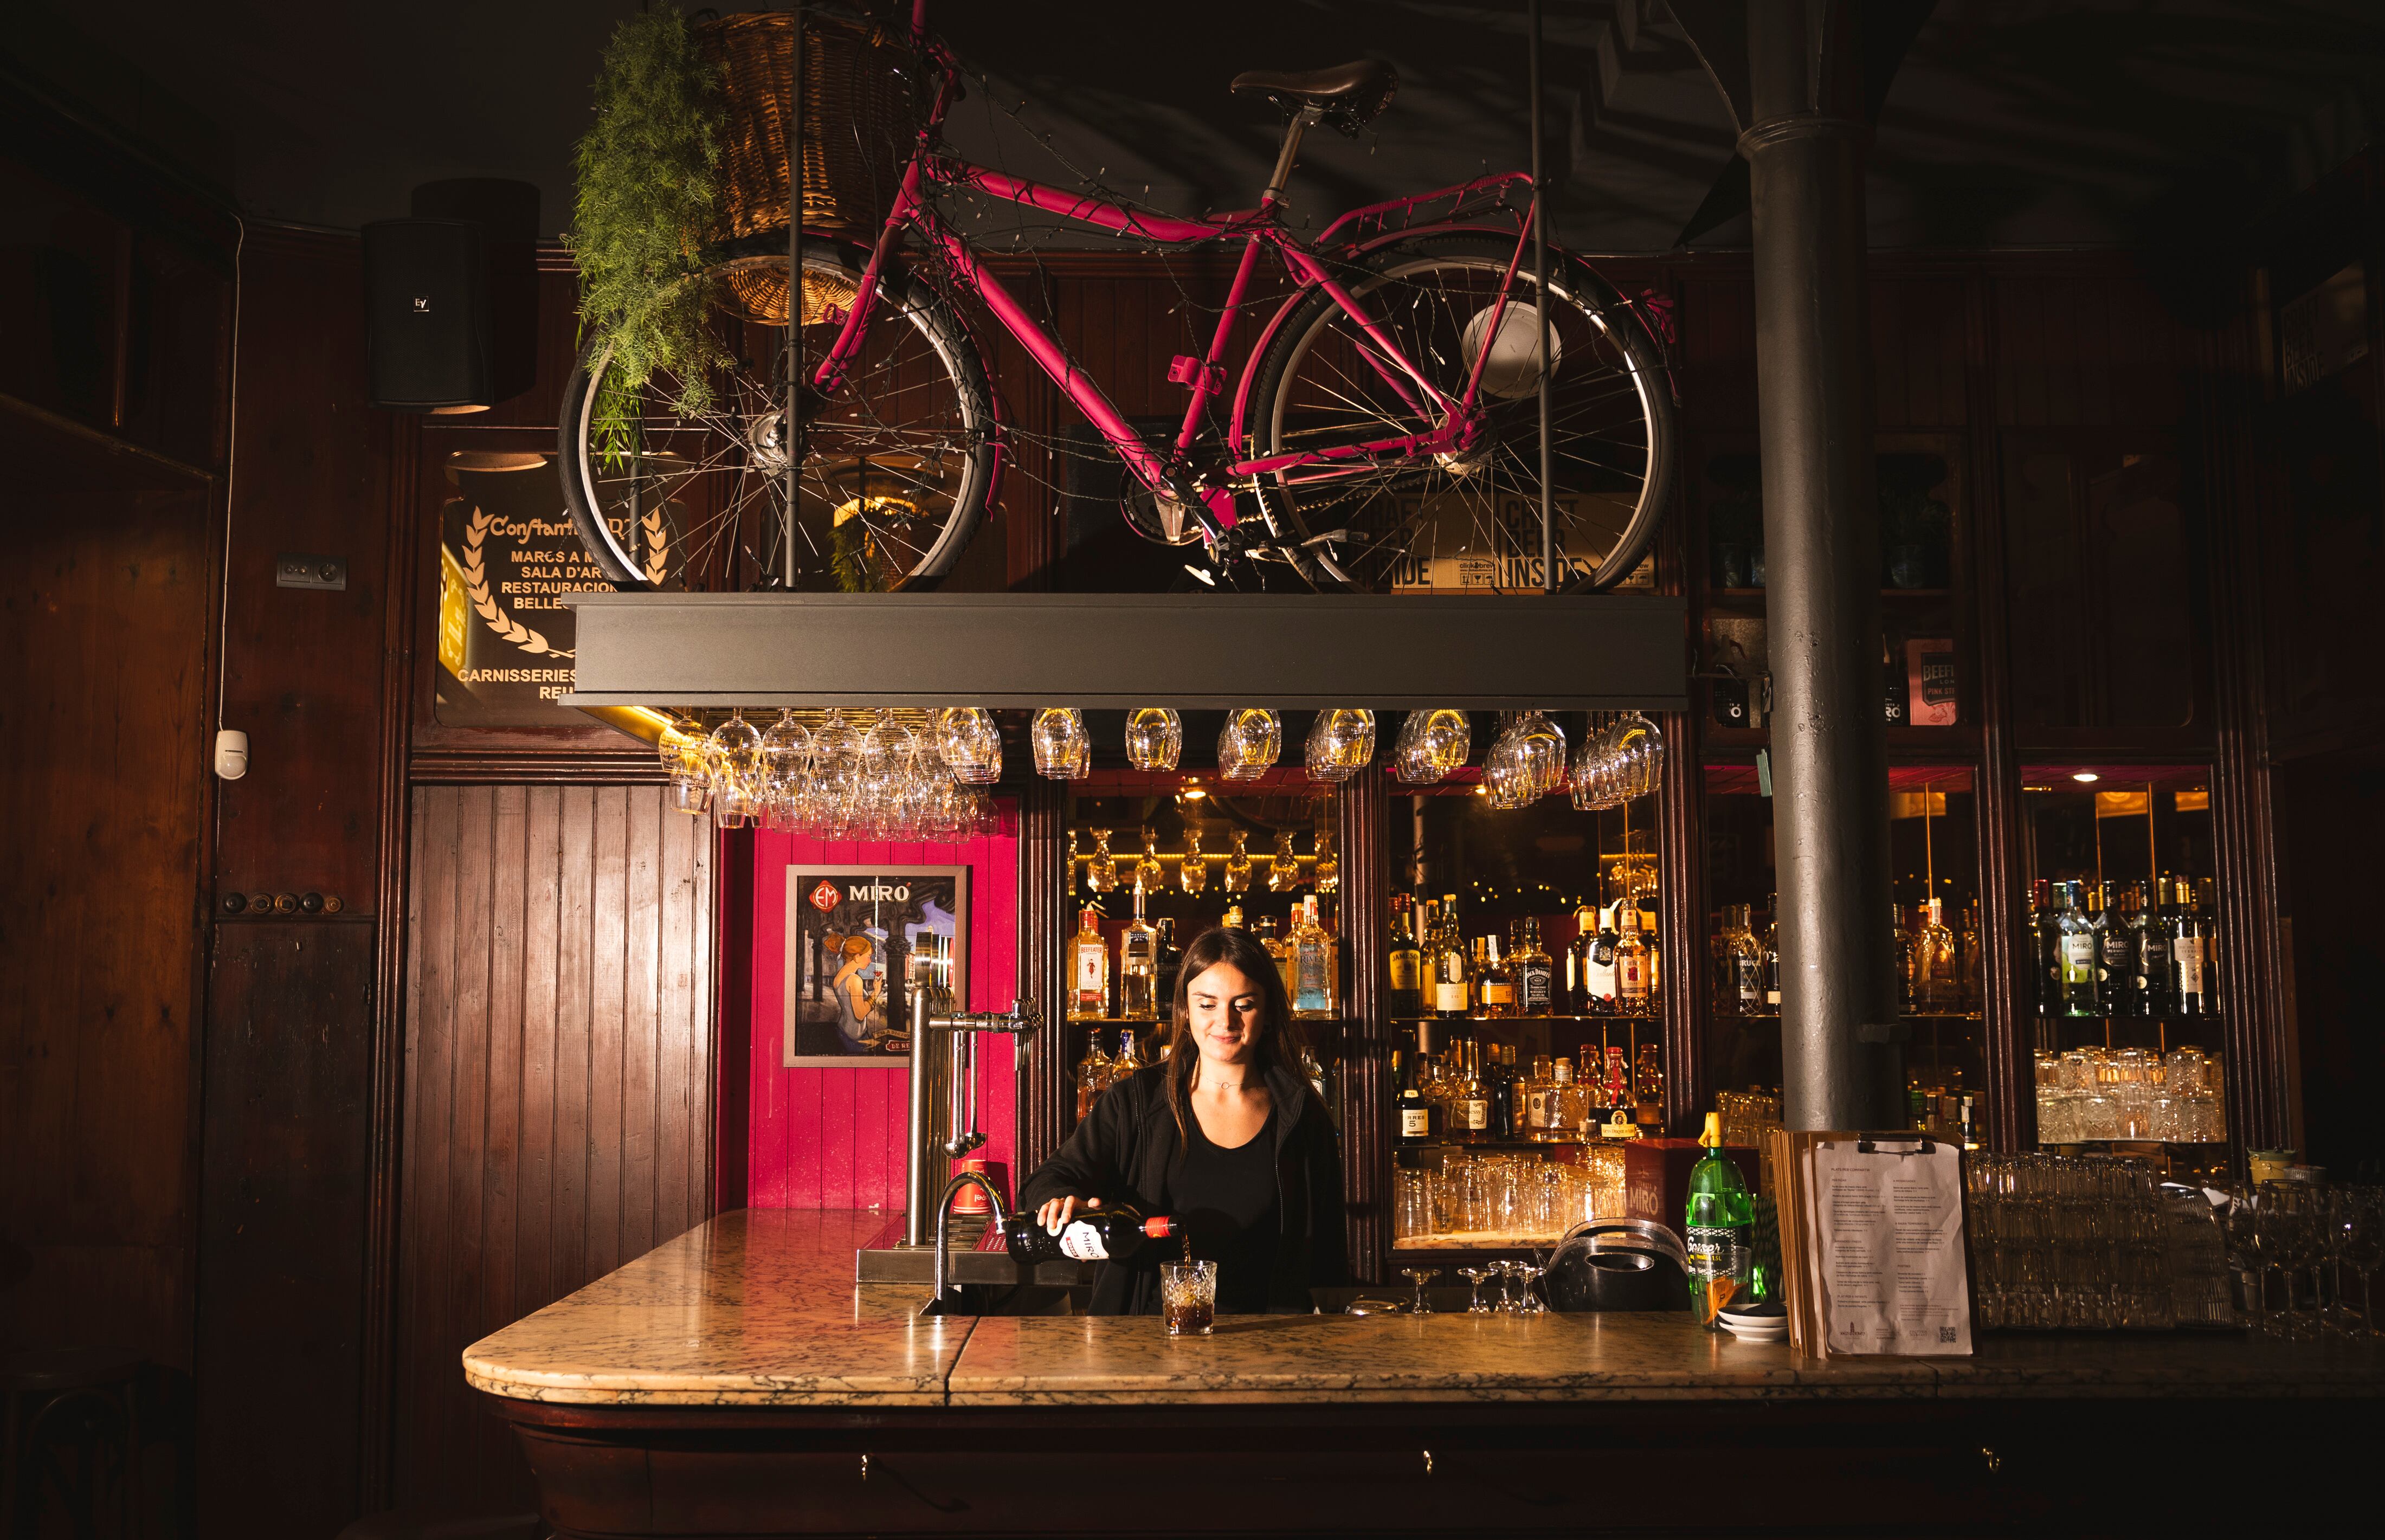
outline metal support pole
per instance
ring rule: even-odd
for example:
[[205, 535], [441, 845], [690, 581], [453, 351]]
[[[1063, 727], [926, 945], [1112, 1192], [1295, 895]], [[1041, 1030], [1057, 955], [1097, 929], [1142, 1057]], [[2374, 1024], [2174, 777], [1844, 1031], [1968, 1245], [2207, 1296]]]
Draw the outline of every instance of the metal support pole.
[[788, 218], [789, 228], [788, 369], [784, 443], [787, 457], [780, 577], [787, 589], [795, 587], [797, 520], [802, 454], [800, 402], [803, 276], [801, 263], [804, 167], [802, 157], [805, 88], [804, 11], [801, 0], [794, 0], [790, 7], [792, 18], [790, 109], [786, 134], [789, 167]]
[[1543, 182], [1542, 17], [1541, 0], [1530, 0], [1528, 10], [1529, 104], [1536, 316], [1538, 319], [1537, 392], [1542, 559], [1544, 593], [1555, 593], [1559, 587], [1553, 515], [1550, 375], [1552, 319], [1548, 294], [1546, 218]]
[[1747, 6], [1751, 114], [1739, 145], [1751, 166], [1760, 432], [1775, 711], [1772, 725], [1776, 857], [1779, 876], [1785, 1121], [1801, 1129], [1898, 1127], [1904, 1079], [1893, 988], [1878, 512], [1875, 498], [1867, 307], [1864, 169], [1869, 131], [1861, 119], [1861, 66], [1852, 0], [1767, 0]]

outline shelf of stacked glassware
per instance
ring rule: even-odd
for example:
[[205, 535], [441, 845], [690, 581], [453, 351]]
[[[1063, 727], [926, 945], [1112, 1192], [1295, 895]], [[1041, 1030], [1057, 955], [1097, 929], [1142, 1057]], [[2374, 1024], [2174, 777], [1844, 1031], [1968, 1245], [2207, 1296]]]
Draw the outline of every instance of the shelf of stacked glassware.
[[2174, 1177], [2225, 1171], [2229, 1161], [2225, 1073], [2217, 1042], [2222, 1022], [2215, 1013], [2180, 1017], [2067, 1014], [2039, 1018], [2034, 1067], [2038, 1143], [2047, 1150], [2127, 1153], [2154, 1157]]

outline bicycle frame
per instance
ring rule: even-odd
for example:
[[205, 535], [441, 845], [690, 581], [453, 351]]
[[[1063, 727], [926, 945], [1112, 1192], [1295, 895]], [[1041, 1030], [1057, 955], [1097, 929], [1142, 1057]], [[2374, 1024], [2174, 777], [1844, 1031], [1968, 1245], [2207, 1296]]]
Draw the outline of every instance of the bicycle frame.
[[[941, 254], [962, 286], [1024, 347], [1148, 489], [1212, 521], [1211, 534], [1234, 527], [1233, 491], [1261, 476], [1309, 470], [1286, 479], [1306, 482], [1355, 475], [1379, 461], [1467, 450], [1480, 423], [1475, 404], [1490, 346], [1481, 347], [1455, 400], [1440, 390], [1316, 255], [1319, 248], [1354, 254], [1376, 244], [1358, 237], [1334, 247], [1330, 238], [1346, 229], [1397, 238], [1426, 230], [1472, 228], [1446, 222], [1392, 227], [1392, 221], [1440, 198], [1462, 208], [1469, 195], [1530, 181], [1514, 172], [1353, 211], [1334, 222], [1315, 248], [1282, 228], [1280, 189], [1313, 111], [1293, 121], [1277, 171], [1257, 209], [1191, 220], [1135, 210], [1098, 196], [1060, 190], [936, 153], [934, 146], [956, 92], [957, 69], [951, 56], [923, 31], [921, 0], [914, 12], [915, 42], [942, 72], [935, 100], [836, 339], [812, 376], [816, 388], [832, 394], [862, 345], [880, 275], [906, 229]], [[1178, 247], [1239, 237], [1243, 249], [1205, 356], [1177, 357], [1168, 376], [1192, 392], [1169, 455], [1156, 453], [927, 199], [930, 184], [964, 188], [1110, 232]], [[1283, 320], [1314, 290], [1327, 294], [1374, 346], [1359, 349], [1371, 368], [1409, 409], [1436, 423], [1430, 431], [1299, 453], [1248, 458], [1243, 423], [1255, 365]], [[1271, 249], [1295, 283], [1243, 364], [1229, 425], [1224, 482], [1193, 476], [1189, 461], [1207, 408], [1224, 391], [1224, 356], [1235, 321], [1242, 314], [1262, 248]], [[1517, 219], [1517, 246], [1493, 305], [1488, 335], [1495, 338], [1531, 231], [1529, 213]]]

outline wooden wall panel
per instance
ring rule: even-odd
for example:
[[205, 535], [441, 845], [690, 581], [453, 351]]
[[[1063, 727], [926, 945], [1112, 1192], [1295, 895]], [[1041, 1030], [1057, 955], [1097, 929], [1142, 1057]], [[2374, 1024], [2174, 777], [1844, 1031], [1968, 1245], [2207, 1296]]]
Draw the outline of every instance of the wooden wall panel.
[[658, 787], [421, 786], [413, 795], [404, 1154], [399, 1246], [396, 1494], [399, 1502], [528, 1505], [528, 1474], [512, 1445], [463, 1383], [456, 1358], [468, 1344], [626, 1262], [706, 1217], [710, 1171], [712, 844], [709, 825], [666, 812]]
[[[399, 444], [412, 422], [368, 406], [359, 241], [260, 229], [243, 251], [243, 357], [248, 359], [236, 435], [228, 580], [225, 723], [250, 734], [251, 773], [220, 788], [216, 876], [218, 891], [337, 894], [351, 913], [375, 912], [380, 865], [381, 670], [389, 521], [397, 498]], [[274, 561], [283, 552], [339, 557], [348, 563], [344, 592], [278, 587]]]
[[210, 984], [198, 1288], [199, 1501], [203, 1532], [212, 1534], [333, 1534], [358, 1511], [363, 1313], [370, 1149], [368, 1116], [378, 935], [370, 920], [237, 920], [219, 925]]
[[2093, 269], [1999, 277], [1994, 283], [1997, 419], [2004, 428], [2176, 427], [2191, 409], [2187, 388], [2192, 369], [2190, 337], [2141, 279], [2106, 263]]
[[0, 581], [0, 722], [11, 745], [0, 781], [0, 933], [12, 967], [0, 995], [0, 1348], [125, 1344], [178, 1368], [190, 1366], [200, 965], [206, 928], [203, 886], [216, 500], [206, 481], [0, 406], [0, 451], [19, 471], [0, 515], [11, 557]]

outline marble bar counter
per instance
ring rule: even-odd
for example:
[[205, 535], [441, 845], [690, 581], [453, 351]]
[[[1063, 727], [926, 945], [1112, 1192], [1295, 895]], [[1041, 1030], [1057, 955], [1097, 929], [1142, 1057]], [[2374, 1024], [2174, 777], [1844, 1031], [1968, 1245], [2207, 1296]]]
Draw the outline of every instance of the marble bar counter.
[[[2092, 1448], [2098, 1462], [2272, 1431], [2376, 1428], [2385, 1398], [2385, 1350], [2359, 1342], [2282, 1343], [2239, 1334], [1990, 1336], [1967, 1358], [1812, 1360], [1693, 1328], [1686, 1314], [1221, 1317], [1214, 1337], [1169, 1340], [1155, 1318], [920, 1316], [925, 1286], [854, 1283], [854, 1253], [884, 1227], [877, 1213], [757, 1210], [726, 1213], [465, 1350], [463, 1372], [519, 1434], [560, 1534], [932, 1533], [966, 1509], [972, 1528], [1100, 1532], [1033, 1507], [1040, 1481], [1208, 1483], [1202, 1470], [1230, 1471], [1295, 1497], [1302, 1527], [1398, 1534], [1494, 1521], [1489, 1511], [1458, 1521], [1449, 1492], [1463, 1484], [1504, 1523], [1547, 1521], [1557, 1468], [1596, 1453], [1621, 1475], [1656, 1479], [1721, 1452], [1777, 1490], [1767, 1524], [1807, 1499], [1841, 1524], [1874, 1501], [1908, 1534], [1927, 1531], [1911, 1502], [1988, 1503], [2014, 1521], [2081, 1509], [2066, 1475]], [[1169, 1515], [1176, 1533], [1225, 1533], [1249, 1525], [1230, 1499], [1185, 1499]], [[1862, 1477], [1886, 1459], [1893, 1482]]]

